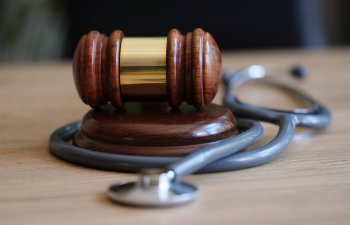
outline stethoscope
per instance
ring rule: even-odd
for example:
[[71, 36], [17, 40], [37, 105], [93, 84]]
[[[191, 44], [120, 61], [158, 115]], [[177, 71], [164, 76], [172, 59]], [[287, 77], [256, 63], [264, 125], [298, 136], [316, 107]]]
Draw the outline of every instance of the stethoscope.
[[[110, 170], [130, 172], [139, 172], [138, 180], [132, 181], [123, 181], [111, 186], [108, 190], [108, 197], [115, 202], [128, 205], [152, 207], [177, 205], [193, 201], [199, 195], [196, 186], [179, 181], [185, 176], [194, 173], [208, 173], [235, 170], [257, 166], [270, 161], [286, 149], [293, 138], [296, 126], [307, 127], [317, 129], [322, 129], [328, 126], [332, 120], [331, 112], [324, 106], [305, 94], [298, 90], [281, 84], [279, 86], [291, 92], [312, 105], [312, 109], [296, 109], [292, 111], [276, 110], [248, 104], [239, 101], [234, 94], [234, 90], [246, 81], [264, 78], [266, 74], [264, 67], [257, 65], [251, 65], [238, 72], [226, 73], [222, 76], [225, 90], [223, 105], [232, 111], [234, 115], [238, 117], [238, 126], [243, 132], [199, 150], [185, 157], [157, 157], [122, 155], [93, 151], [75, 146], [69, 142], [80, 128], [80, 122], [75, 122], [60, 128], [53, 132], [50, 138], [50, 148], [53, 153], [62, 158], [71, 162], [91, 167]], [[259, 140], [263, 133], [263, 129], [258, 120], [279, 125], [279, 131], [275, 138], [264, 146], [247, 151], [240, 151]], [[304, 74], [299, 71], [293, 74], [300, 75]]]

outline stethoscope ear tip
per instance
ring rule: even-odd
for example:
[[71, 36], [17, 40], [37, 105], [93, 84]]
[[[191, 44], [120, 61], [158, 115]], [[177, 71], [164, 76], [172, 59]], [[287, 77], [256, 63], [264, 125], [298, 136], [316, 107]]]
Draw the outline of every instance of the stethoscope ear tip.
[[301, 63], [291, 68], [290, 72], [292, 76], [297, 78], [302, 79], [306, 78], [309, 72], [308, 69], [307, 65], [303, 63]]

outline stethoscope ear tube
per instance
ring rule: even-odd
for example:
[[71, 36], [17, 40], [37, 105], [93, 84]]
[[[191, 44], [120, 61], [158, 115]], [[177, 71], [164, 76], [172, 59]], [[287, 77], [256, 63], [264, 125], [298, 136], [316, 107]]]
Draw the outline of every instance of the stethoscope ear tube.
[[287, 147], [293, 138], [296, 126], [300, 126], [318, 129], [324, 129], [330, 124], [332, 117], [330, 110], [300, 91], [283, 85], [280, 86], [292, 92], [313, 105], [313, 109], [310, 111], [280, 111], [252, 105], [240, 102], [234, 95], [234, 88], [238, 87], [241, 84], [250, 79], [262, 78], [264, 76], [254, 76], [244, 71], [243, 72], [231, 77], [225, 75], [224, 85], [226, 89], [223, 104], [233, 112], [233, 114], [239, 117], [245, 117], [276, 124], [280, 127], [277, 136], [269, 143], [264, 146], [244, 152], [240, 152], [215, 162], [198, 171], [203, 173], [236, 170], [257, 166], [267, 162], [273, 159], [287, 148]]
[[312, 109], [297, 109], [290, 111], [276, 110], [249, 104], [242, 102], [235, 97], [234, 92], [237, 87], [246, 81], [253, 79], [259, 79], [257, 78], [251, 78], [251, 76], [244, 73], [239, 73], [231, 77], [228, 75], [225, 76], [225, 80], [224, 84], [225, 88], [225, 93], [223, 101], [223, 105], [230, 109], [235, 116], [249, 118], [258, 120], [277, 124], [280, 123], [280, 115], [289, 115], [295, 122], [295, 126], [305, 127], [309, 128], [318, 129], [323, 129], [329, 126], [332, 120], [332, 115], [329, 109], [300, 90], [288, 86], [283, 84], [271, 83], [272, 84], [289, 91], [297, 96], [304, 101], [312, 105]]
[[247, 151], [237, 153], [230, 156], [222, 159], [211, 164], [199, 171], [201, 173], [207, 173], [237, 170], [257, 166], [269, 162], [284, 151], [293, 139], [295, 128], [295, 121], [292, 116], [288, 115], [281, 115], [278, 120], [279, 126], [279, 130], [277, 135], [272, 141], [265, 145], [261, 147]]

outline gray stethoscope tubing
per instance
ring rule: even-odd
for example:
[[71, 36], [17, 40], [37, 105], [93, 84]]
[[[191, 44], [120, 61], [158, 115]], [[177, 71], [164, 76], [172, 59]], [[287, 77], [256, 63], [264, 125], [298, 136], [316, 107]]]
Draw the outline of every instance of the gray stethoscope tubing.
[[[277, 136], [269, 143], [264, 146], [251, 150], [237, 153], [229, 157], [223, 159], [219, 161], [221, 165], [210, 164], [199, 172], [214, 172], [234, 170], [257, 166], [267, 162], [271, 160], [281, 153], [289, 144], [293, 138], [296, 126], [299, 126], [320, 129], [326, 128], [330, 123], [332, 119], [331, 113], [327, 107], [323, 106], [299, 90], [280, 84], [279, 85], [285, 89], [290, 91], [314, 106], [312, 110], [298, 110], [290, 112], [270, 109], [240, 102], [233, 93], [235, 88], [247, 81], [253, 79], [259, 79], [265, 77], [265, 72], [261, 73], [261, 67], [261, 66], [254, 65], [249, 67], [234, 75], [225, 74], [223, 80], [226, 88], [224, 98], [223, 104], [233, 112], [235, 116], [242, 117], [253, 118], [258, 120], [276, 124], [279, 125], [279, 130]], [[259, 73], [256, 68], [249, 71], [250, 67], [258, 67]], [[255, 70], [258, 74], [254, 74]]]
[[[280, 111], [243, 103], [234, 96], [234, 89], [247, 80], [263, 78], [266, 74], [264, 67], [252, 65], [233, 75], [225, 74], [223, 79], [226, 89], [224, 99], [224, 105], [232, 111], [236, 116], [255, 119], [255, 120], [239, 118], [237, 122], [239, 127], [243, 128], [244, 132], [213, 144], [197, 151], [185, 157], [156, 157], [121, 155], [88, 150], [72, 145], [68, 142], [80, 128], [80, 122], [70, 124], [58, 129], [51, 135], [50, 140], [51, 151], [60, 157], [69, 161], [83, 165], [110, 170], [134, 172], [147, 168], [164, 168], [160, 171], [142, 172], [138, 182], [124, 182], [111, 186], [108, 193], [111, 199], [121, 203], [148, 206], [157, 206], [172, 205], [187, 202], [195, 198], [197, 190], [194, 186], [179, 182], [184, 176], [195, 172], [204, 173], [236, 170], [256, 166], [268, 162], [284, 151], [293, 138], [296, 126], [308, 127], [318, 129], [322, 129], [328, 126], [332, 118], [330, 111], [325, 107], [301, 92], [287, 86], [279, 85], [292, 92], [304, 100], [312, 104], [313, 110], [299, 109], [292, 111]], [[249, 151], [237, 152], [254, 143], [261, 137], [263, 130], [260, 124], [256, 120], [263, 121], [279, 125], [279, 131], [275, 138], [267, 144]]]
[[[120, 182], [111, 186], [108, 190], [108, 197], [112, 200], [119, 203], [133, 205], [149, 207], [156, 206], [169, 206], [181, 204], [192, 201], [199, 195], [196, 187], [190, 184], [179, 182], [183, 177], [194, 172], [211, 163], [228, 156], [256, 142], [262, 135], [263, 129], [258, 121], [246, 119], [237, 119], [237, 125], [245, 131], [237, 135], [232, 136], [209, 146], [201, 149], [182, 158], [160, 157], [132, 156], [98, 152], [89, 150], [72, 145], [68, 142], [80, 128], [80, 123], [76, 122], [58, 129], [51, 135], [50, 140], [51, 151], [62, 158], [72, 162], [88, 166], [121, 171], [138, 171], [140, 172], [138, 181]], [[145, 169], [143, 168], [164, 168], [162, 169]]]
[[[262, 127], [257, 121], [246, 119], [237, 119], [238, 126], [247, 130], [235, 136], [223, 140], [183, 158], [177, 157], [160, 157], [138, 156], [114, 154], [94, 151], [75, 146], [68, 143], [80, 128], [80, 122], [75, 122], [62, 127], [53, 132], [50, 138], [50, 148], [53, 153], [62, 158], [68, 161], [82, 165], [88, 166], [101, 169], [130, 172], [137, 172], [143, 168], [165, 168], [165, 167], [174, 171], [176, 175], [176, 180], [178, 180], [185, 176], [198, 170], [198, 167], [202, 167], [210, 163], [209, 160], [214, 161], [218, 158], [222, 158], [228, 155], [238, 151], [256, 142], [262, 135], [263, 131]], [[213, 162], [215, 168], [215, 164], [220, 164], [219, 162]], [[194, 162], [197, 166], [193, 166]]]
[[310, 103], [313, 107], [312, 110], [302, 109], [296, 109], [293, 111], [287, 111], [275, 110], [243, 103], [237, 99], [233, 93], [235, 88], [249, 80], [265, 78], [266, 73], [263, 67], [259, 65], [252, 65], [233, 75], [229, 74], [223, 74], [223, 82], [226, 87], [223, 104], [231, 110], [237, 117], [244, 117], [277, 124], [280, 123], [281, 117], [283, 115], [288, 116], [295, 121], [295, 126], [307, 127], [317, 129], [322, 129], [327, 127], [330, 123], [332, 119], [331, 113], [328, 108], [322, 105], [315, 100], [299, 90], [282, 84], [275, 84], [284, 89], [289, 91], [305, 101]]

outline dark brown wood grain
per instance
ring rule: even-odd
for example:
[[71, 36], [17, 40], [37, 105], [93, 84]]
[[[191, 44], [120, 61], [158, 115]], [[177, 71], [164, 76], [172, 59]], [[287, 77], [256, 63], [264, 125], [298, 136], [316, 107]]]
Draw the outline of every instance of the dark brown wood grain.
[[[199, 108], [211, 103], [217, 91], [221, 78], [222, 63], [220, 51], [215, 41], [209, 33], [197, 28], [192, 32], [182, 35], [179, 30], [174, 29], [170, 30], [167, 37], [166, 67], [167, 92], [166, 96], [160, 96], [158, 100], [167, 99], [170, 106], [177, 107], [184, 101], [193, 104]], [[123, 107], [123, 101], [121, 93], [119, 70], [121, 43], [124, 35], [122, 31], [116, 30], [108, 37], [96, 31], [92, 31], [82, 37], [78, 44], [74, 55], [73, 64], [73, 75], [75, 84], [80, 97], [83, 102], [95, 108], [107, 102], [111, 102], [115, 107]], [[133, 96], [133, 100], [138, 100], [145, 101], [144, 97], [148, 93], [140, 93], [139, 96]]]
[[183, 68], [184, 66], [184, 57], [185, 43], [183, 40], [183, 36], [178, 29], [173, 29], [169, 31], [167, 38], [166, 66], [167, 91], [168, 102], [170, 106], [175, 107], [179, 106], [183, 100], [184, 78]]
[[201, 107], [207, 104], [210, 104], [215, 96], [219, 85], [221, 80], [222, 67], [222, 63], [220, 51], [215, 41], [211, 35], [207, 32], [204, 32], [202, 29], [198, 28], [193, 31], [192, 37], [191, 55], [192, 63], [192, 75], [191, 73], [192, 81], [192, 94], [194, 103], [197, 107]]
[[198, 28], [191, 32], [190, 32], [183, 36], [181, 34], [178, 30], [173, 29], [168, 33], [167, 54], [166, 63], [167, 61], [167, 85], [168, 101], [171, 106], [176, 107], [184, 100], [195, 105], [197, 107], [202, 107], [205, 105], [210, 104], [216, 94], [219, 84], [221, 80], [222, 64], [220, 51], [215, 41], [209, 33]]
[[119, 30], [115, 30], [110, 36], [107, 47], [107, 60], [108, 66], [107, 64], [108, 73], [107, 71], [108, 77], [107, 82], [109, 99], [114, 106], [118, 107], [122, 107], [123, 104], [122, 101], [120, 85], [119, 69], [120, 55], [121, 44], [123, 36], [123, 32]]
[[74, 79], [79, 95], [84, 103], [88, 104], [93, 107], [96, 107], [104, 103], [105, 103], [104, 96], [102, 90], [101, 68], [102, 58], [102, 47], [105, 40], [106, 36], [96, 31], [91, 31], [81, 39], [75, 52], [73, 64], [73, 71]]
[[231, 112], [224, 107], [212, 104], [206, 106], [199, 110], [190, 105], [184, 104], [177, 109], [173, 109], [165, 103], [126, 103], [123, 109], [116, 109], [106, 106], [102, 108], [89, 111], [84, 117], [82, 121], [81, 130], [76, 136], [74, 140], [74, 144], [91, 150], [121, 154], [138, 155], [169, 156], [176, 156], [185, 155], [210, 144], [228, 137], [237, 133], [236, 121]]
[[122, 100], [120, 92], [119, 75], [119, 63], [120, 47], [123, 36], [123, 31], [117, 30], [111, 34], [110, 38], [96, 31], [92, 31], [82, 37], [76, 48], [73, 60], [73, 76], [76, 88], [82, 101], [94, 108], [106, 103], [107, 101], [111, 101], [116, 107], [122, 107]]
[[192, 96], [194, 105], [198, 107], [202, 107], [205, 105], [204, 100], [204, 86], [203, 88], [204, 82], [203, 78], [204, 60], [204, 44], [205, 44], [203, 39], [204, 35], [204, 31], [203, 30], [198, 28], [199, 29], [195, 29], [192, 35], [191, 52], [191, 56], [192, 72], [190, 76], [191, 76], [192, 80], [191, 85], [192, 83]]
[[191, 104], [193, 103], [192, 92], [192, 75], [191, 77], [192, 71], [192, 62], [191, 58], [192, 58], [191, 52], [192, 52], [191, 48], [192, 36], [192, 32], [188, 32], [185, 36], [185, 60], [184, 75], [185, 73], [185, 93], [184, 93], [186, 101]]
[[203, 40], [204, 44], [203, 45], [203, 78], [204, 104], [210, 104], [214, 98], [217, 92], [219, 85], [221, 81], [222, 67], [222, 62], [220, 50], [214, 38], [207, 32], [205, 32]]

